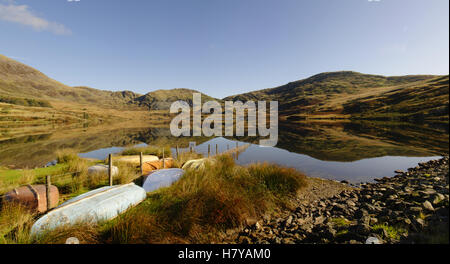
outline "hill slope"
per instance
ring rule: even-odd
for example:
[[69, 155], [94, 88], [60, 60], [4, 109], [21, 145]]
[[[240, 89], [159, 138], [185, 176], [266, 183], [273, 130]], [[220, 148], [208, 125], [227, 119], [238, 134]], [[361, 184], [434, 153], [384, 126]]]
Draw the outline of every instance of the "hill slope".
[[116, 92], [104, 91], [86, 87], [71, 87], [54, 80], [48, 77], [39, 71], [33, 68], [4, 56], [0, 55], [0, 94], [4, 96], [21, 98], [38, 99], [59, 100], [79, 103], [94, 104], [107, 107], [116, 108], [127, 106], [130, 98], [123, 96], [125, 94], [132, 98], [136, 97], [141, 95], [130, 92]]
[[[165, 110], [170, 109], [170, 105], [174, 102], [180, 100], [188, 102], [192, 106], [193, 93], [199, 93], [198, 91], [189, 89], [181, 88], [166, 90], [159, 90], [148, 93], [135, 99], [134, 103], [140, 106], [144, 106], [150, 110]], [[201, 96], [202, 102], [214, 100], [221, 101], [211, 97], [202, 93], [201, 92], [202, 98]]]
[[[243, 101], [252, 100], [274, 100], [280, 102], [279, 110], [281, 115], [292, 120], [305, 118], [307, 116], [339, 115], [358, 114], [357, 109], [348, 104], [352, 102], [357, 103], [360, 98], [374, 98], [392, 91], [400, 91], [406, 88], [410, 92], [421, 87], [425, 89], [423, 98], [434, 95], [428, 94], [427, 85], [432, 85], [429, 81], [441, 77], [429, 75], [416, 75], [387, 77], [378, 75], [372, 75], [349, 71], [341, 71], [339, 72], [331, 72], [318, 74], [306, 79], [293, 82], [278, 87], [251, 92], [224, 98], [224, 100], [239, 100]], [[447, 77], [447, 83], [441, 81], [441, 84], [447, 87], [446, 93], [448, 97], [448, 75]], [[445, 103], [449, 101], [439, 100], [435, 102], [445, 107]], [[396, 100], [390, 100], [388, 104], [396, 104]], [[440, 92], [445, 92], [445, 89]]]
[[[78, 104], [88, 104], [102, 107], [131, 110], [136, 109], [159, 110], [168, 110], [172, 102], [179, 100], [183, 100], [192, 103], [192, 94], [198, 91], [187, 89], [158, 90], [142, 95], [129, 91], [122, 91], [116, 92], [100, 90], [83, 86], [73, 87], [63, 84], [48, 77], [39, 71], [33, 68], [4, 56], [0, 55], [0, 102], [16, 104], [27, 106], [50, 106], [46, 100], [58, 100], [77, 103]], [[202, 100], [217, 100], [209, 96], [202, 94]]]

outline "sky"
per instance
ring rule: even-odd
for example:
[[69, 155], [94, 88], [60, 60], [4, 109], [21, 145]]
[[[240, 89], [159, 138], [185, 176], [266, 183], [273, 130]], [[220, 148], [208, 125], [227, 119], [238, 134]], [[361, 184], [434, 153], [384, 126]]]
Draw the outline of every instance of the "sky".
[[50, 77], [71, 86], [85, 86], [112, 91], [129, 90], [143, 94], [159, 89], [188, 88], [197, 90], [217, 98], [245, 92], [278, 86], [323, 72], [345, 70], [384, 75], [429, 74], [449, 74], [449, 0], [200, 0], [0, 0], [0, 53], [36, 68]]

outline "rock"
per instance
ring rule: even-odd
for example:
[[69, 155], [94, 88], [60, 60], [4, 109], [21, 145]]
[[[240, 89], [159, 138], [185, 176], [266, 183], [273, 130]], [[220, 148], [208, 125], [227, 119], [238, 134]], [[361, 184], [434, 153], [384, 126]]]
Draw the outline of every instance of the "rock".
[[289, 226], [292, 224], [293, 218], [291, 214], [286, 221], [286, 225]]
[[413, 206], [415, 207], [410, 207], [409, 209], [410, 211], [418, 213], [422, 211], [422, 208], [420, 207]]
[[438, 204], [445, 199], [445, 196], [443, 194], [437, 193], [433, 201], [433, 204], [436, 205]]
[[425, 226], [425, 222], [424, 220], [420, 218], [416, 218], [415, 221], [416, 224], [421, 228], [423, 228]]
[[366, 244], [382, 244], [380, 240], [376, 237], [368, 237], [365, 243]]
[[406, 173], [402, 170], [395, 170], [394, 172], [398, 174], [401, 174]]
[[348, 202], [346, 202], [348, 206], [353, 207], [357, 206], [356, 205], [353, 201], [349, 200], [346, 201]]
[[434, 211], [434, 207], [432, 205], [429, 201], [426, 201], [422, 204], [425, 209], [430, 211]]
[[403, 222], [408, 225], [410, 225], [412, 223], [410, 219], [409, 218], [405, 218], [404, 220], [403, 218]]

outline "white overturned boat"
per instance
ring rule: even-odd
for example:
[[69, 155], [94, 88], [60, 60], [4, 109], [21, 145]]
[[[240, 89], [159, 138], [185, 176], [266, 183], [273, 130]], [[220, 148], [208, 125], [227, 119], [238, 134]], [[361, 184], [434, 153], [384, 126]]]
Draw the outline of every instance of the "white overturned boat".
[[103, 187], [89, 192], [69, 200], [40, 218], [33, 224], [31, 231], [31, 235], [38, 235], [44, 231], [54, 229], [61, 226], [85, 222], [94, 223], [101, 221], [112, 219], [124, 212], [129, 208], [138, 204], [146, 198], [146, 191], [133, 183], [123, 185]]
[[167, 187], [171, 185], [172, 183], [176, 181], [184, 174], [184, 170], [177, 168], [172, 168], [170, 169], [165, 169], [157, 170], [153, 172], [148, 175], [144, 182], [143, 187], [146, 192], [151, 192], [163, 187]]

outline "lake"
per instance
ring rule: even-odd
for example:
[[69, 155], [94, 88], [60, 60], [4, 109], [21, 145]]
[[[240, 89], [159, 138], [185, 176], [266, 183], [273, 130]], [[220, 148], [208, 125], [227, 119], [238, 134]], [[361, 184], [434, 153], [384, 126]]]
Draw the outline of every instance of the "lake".
[[53, 131], [49, 133], [23, 136], [0, 141], [0, 166], [7, 166], [13, 168], [32, 168], [42, 166], [55, 159], [57, 151], [63, 149], [72, 149], [78, 152], [81, 157], [99, 159], [105, 159], [109, 153], [118, 153], [128, 147], [150, 145], [161, 146], [170, 145], [174, 154], [176, 145], [182, 150], [187, 151], [190, 143], [195, 142], [195, 150], [207, 155], [209, 144], [214, 153], [216, 144], [220, 153], [236, 146], [236, 142], [241, 146], [249, 143], [249, 147], [238, 156], [237, 163], [244, 165], [256, 162], [268, 162], [294, 168], [310, 176], [338, 180], [345, 180], [353, 183], [370, 182], [377, 178], [394, 176], [394, 170], [405, 170], [410, 167], [415, 167], [417, 163], [439, 158], [443, 155], [448, 155], [449, 133], [448, 123], [420, 124], [377, 122], [361, 122], [317, 121], [280, 125], [278, 143], [276, 147], [260, 147], [258, 143], [259, 139], [253, 137], [217, 138], [195, 137], [172, 137], [168, 128], [138, 127], [124, 127], [111, 129], [107, 127], [83, 128]]

